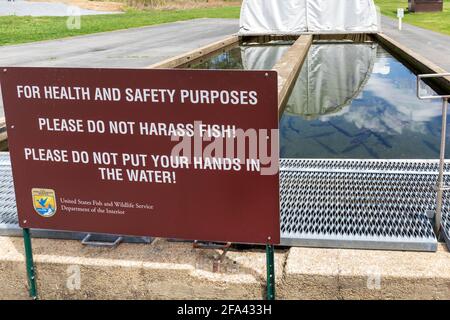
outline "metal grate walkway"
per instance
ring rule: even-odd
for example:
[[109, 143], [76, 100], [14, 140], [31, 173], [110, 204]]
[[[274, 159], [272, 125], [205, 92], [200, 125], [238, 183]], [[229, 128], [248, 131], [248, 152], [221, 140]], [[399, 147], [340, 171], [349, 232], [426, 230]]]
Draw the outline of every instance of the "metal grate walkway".
[[[282, 243], [288, 245], [351, 248], [432, 251], [437, 250], [437, 241], [427, 214], [434, 211], [436, 195], [434, 188], [437, 179], [438, 161], [430, 160], [326, 160], [304, 159], [283, 159], [280, 166], [281, 220]], [[450, 215], [444, 210], [444, 226], [448, 235], [450, 228]], [[445, 175], [446, 182], [450, 182], [450, 176]], [[446, 165], [446, 172], [450, 171], [450, 164]]]
[[[22, 236], [22, 229], [19, 227], [13, 182], [9, 152], [0, 152], [0, 236]], [[30, 231], [33, 237], [64, 239], [82, 240], [88, 235], [87, 233], [40, 230], [34, 229]], [[135, 243], [149, 243], [153, 240], [148, 237], [122, 237], [122, 242]], [[114, 235], [96, 234], [91, 236], [99, 241], [111, 243], [117, 240], [118, 236]]]
[[[283, 245], [346, 248], [435, 251], [437, 247], [437, 241], [427, 214], [434, 211], [436, 194], [434, 189], [439, 161], [429, 160], [326, 160], [304, 159], [283, 159], [280, 163], [280, 186], [281, 230]], [[21, 235], [21, 230], [18, 225], [9, 153], [0, 151], [0, 235]], [[33, 236], [70, 239], [82, 239], [86, 234], [62, 232], [51, 232], [40, 230], [33, 230]], [[446, 206], [449, 194], [444, 192], [443, 228], [447, 244], [450, 249], [450, 213]], [[450, 162], [446, 167], [445, 181], [450, 183]], [[136, 242], [136, 239], [129, 238], [127, 242]]]
[[17, 211], [14, 191], [12, 174], [9, 153], [5, 152], [0, 152], [0, 235], [21, 235], [22, 232], [18, 225]]

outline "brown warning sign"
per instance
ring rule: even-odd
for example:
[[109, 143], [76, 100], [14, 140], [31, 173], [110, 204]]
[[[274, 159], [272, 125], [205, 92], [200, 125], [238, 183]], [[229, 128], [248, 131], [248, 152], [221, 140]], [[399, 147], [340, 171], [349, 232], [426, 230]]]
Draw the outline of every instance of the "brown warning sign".
[[0, 75], [20, 225], [25, 228], [33, 228], [189, 239], [251, 243], [278, 243], [280, 238], [279, 213], [277, 82], [276, 72], [254, 71], [149, 70], [41, 68], [2, 68]]

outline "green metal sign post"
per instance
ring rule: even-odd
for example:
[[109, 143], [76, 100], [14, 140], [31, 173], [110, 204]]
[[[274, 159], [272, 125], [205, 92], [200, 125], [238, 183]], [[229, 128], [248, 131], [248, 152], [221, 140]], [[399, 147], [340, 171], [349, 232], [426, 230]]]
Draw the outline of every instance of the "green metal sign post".
[[38, 300], [36, 283], [35, 268], [34, 266], [33, 257], [31, 239], [30, 231], [28, 228], [24, 228], [26, 229], [23, 229], [23, 234], [25, 250], [25, 255], [27, 274], [29, 289], [29, 293], [30, 297], [34, 300]]
[[270, 244], [266, 245], [266, 262], [267, 280], [266, 278], [267, 284], [267, 300], [275, 300], [275, 267], [274, 250], [274, 246]]

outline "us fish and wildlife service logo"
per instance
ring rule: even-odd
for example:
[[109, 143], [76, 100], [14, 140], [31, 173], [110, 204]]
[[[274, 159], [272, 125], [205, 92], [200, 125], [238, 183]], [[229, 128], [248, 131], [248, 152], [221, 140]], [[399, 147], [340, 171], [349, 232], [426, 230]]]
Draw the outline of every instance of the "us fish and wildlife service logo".
[[55, 214], [57, 209], [56, 204], [56, 200], [55, 191], [51, 189], [32, 188], [32, 192], [33, 206], [35, 210], [40, 216], [45, 217], [51, 217]]

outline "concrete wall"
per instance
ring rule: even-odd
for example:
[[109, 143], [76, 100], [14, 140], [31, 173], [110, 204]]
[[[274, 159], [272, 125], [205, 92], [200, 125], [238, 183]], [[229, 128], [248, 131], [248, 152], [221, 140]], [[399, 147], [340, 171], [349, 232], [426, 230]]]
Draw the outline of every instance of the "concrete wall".
[[450, 255], [445, 246], [441, 245], [436, 253], [390, 251], [318, 249], [310, 248], [292, 248], [288, 255], [282, 283], [279, 289], [280, 298], [293, 299], [450, 299]]
[[[193, 249], [191, 244], [169, 242], [157, 239], [152, 245], [138, 244], [121, 244], [115, 249], [96, 248], [82, 246], [79, 241], [33, 239], [40, 299], [263, 299], [265, 291], [265, 252], [261, 250], [229, 251], [220, 263], [220, 250]], [[450, 253], [441, 245], [437, 253], [425, 253], [299, 248], [276, 251], [277, 298], [291, 299], [450, 299]], [[28, 299], [22, 238], [0, 237], [0, 299]]]

